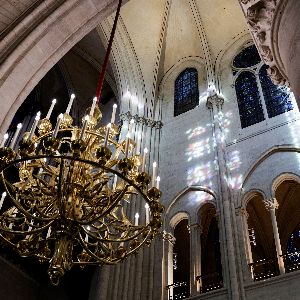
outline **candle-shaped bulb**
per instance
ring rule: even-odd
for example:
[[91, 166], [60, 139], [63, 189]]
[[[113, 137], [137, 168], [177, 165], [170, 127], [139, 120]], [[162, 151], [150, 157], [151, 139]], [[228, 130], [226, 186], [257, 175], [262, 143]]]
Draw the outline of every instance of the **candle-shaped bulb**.
[[142, 164], [142, 172], [145, 172], [146, 159], [148, 151], [148, 149], [146, 148], [144, 148], [144, 152]]
[[156, 174], [157, 163], [155, 162], [153, 162], [153, 166], [152, 181], [152, 187], [154, 187], [155, 186]]
[[36, 116], [35, 119], [35, 120], [31, 129], [28, 139], [29, 139], [30, 141], [33, 136], [37, 126], [40, 119], [41, 112], [39, 111]]
[[160, 180], [161, 180], [160, 176], [157, 176], [156, 181], [156, 188], [159, 189], [160, 185]]
[[47, 232], [46, 240], [47, 239], [50, 237], [51, 233], [51, 226], [50, 226]]
[[54, 108], [54, 107], [56, 103], [56, 99], [54, 99], [53, 98], [52, 103], [46, 116], [46, 119], [50, 119], [50, 117]]
[[149, 205], [150, 204], [146, 203], [145, 208], [146, 212], [145, 210], [145, 219], [147, 225], [149, 223], [150, 215], [149, 209]]
[[56, 126], [53, 133], [53, 137], [56, 138], [60, 125], [63, 118], [63, 114], [60, 114], [58, 117], [58, 119], [56, 125]]
[[112, 190], [115, 191], [116, 190], [118, 178], [116, 174], [114, 176], [113, 186]]
[[138, 226], [139, 217], [139, 213], [136, 213], [135, 216], [135, 226]]
[[0, 204], [0, 211], [3, 205], [4, 200], [7, 194], [5, 193], [7, 192], [3, 192], [1, 197]]
[[73, 102], [73, 101], [75, 98], [75, 94], [72, 94], [69, 101], [66, 111], [66, 114], [69, 114], [71, 110]]
[[5, 133], [2, 141], [1, 146], [2, 147], [4, 147], [5, 143], [9, 136], [7, 133], [6, 134]]
[[84, 117], [84, 121], [83, 126], [81, 132], [80, 139], [83, 139], [85, 133], [90, 117], [91, 116], [87, 115]]
[[114, 124], [115, 123], [115, 119], [117, 107], [117, 104], [115, 104], [114, 103], [113, 108], [111, 119], [111, 123]]
[[110, 122], [107, 126], [106, 134], [104, 142], [104, 147], [107, 147], [109, 136], [110, 130], [112, 125], [111, 124]]
[[14, 147], [19, 134], [22, 127], [22, 125], [20, 122], [17, 126], [17, 129], [10, 144], [10, 148], [13, 149]]
[[93, 98], [93, 102], [90, 112], [90, 114], [88, 115], [93, 116], [94, 114], [95, 109], [97, 102], [97, 97], [95, 97]]

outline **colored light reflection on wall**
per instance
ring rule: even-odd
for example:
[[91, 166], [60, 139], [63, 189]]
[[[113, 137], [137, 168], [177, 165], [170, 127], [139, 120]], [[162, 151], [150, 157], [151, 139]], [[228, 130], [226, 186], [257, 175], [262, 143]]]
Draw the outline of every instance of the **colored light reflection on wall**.
[[185, 154], [188, 158], [187, 161], [189, 162], [193, 159], [197, 158], [202, 157], [206, 154], [210, 154], [211, 153], [211, 149], [210, 140], [208, 137], [207, 139], [193, 143], [189, 145], [187, 150]]
[[236, 150], [231, 152], [228, 155], [228, 159], [227, 166], [230, 171], [237, 170], [241, 165], [240, 157], [239, 155], [239, 151]]
[[213, 177], [212, 167], [212, 163], [210, 162], [205, 163], [207, 164], [199, 165], [195, 166], [191, 168], [187, 171], [187, 184], [190, 185], [202, 185], [207, 184], [209, 180]]
[[[200, 204], [206, 201], [212, 200], [214, 198], [211, 195], [205, 192], [200, 191], [196, 191], [196, 192], [189, 193], [188, 198], [189, 202], [195, 204], [193, 203]], [[213, 184], [211, 183], [211, 181], [209, 185]]]

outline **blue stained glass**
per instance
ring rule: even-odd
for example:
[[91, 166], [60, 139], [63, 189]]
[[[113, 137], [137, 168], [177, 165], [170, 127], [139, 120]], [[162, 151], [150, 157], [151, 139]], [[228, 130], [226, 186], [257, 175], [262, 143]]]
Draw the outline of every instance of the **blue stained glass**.
[[233, 62], [233, 66], [236, 68], [244, 68], [251, 67], [258, 64], [261, 60], [260, 56], [254, 44], [242, 50], [235, 58]]
[[293, 106], [291, 102], [291, 98], [286, 86], [277, 86], [273, 84], [270, 78], [267, 73], [268, 65], [263, 65], [260, 70], [259, 75], [260, 80], [265, 101], [269, 118], [282, 114], [293, 109]]
[[299, 244], [300, 236], [300, 232], [299, 230], [295, 230], [290, 236], [287, 243], [287, 253], [289, 253], [288, 258], [290, 261], [294, 262], [298, 262], [300, 261], [299, 250], [300, 252]]
[[242, 128], [244, 128], [260, 122], [265, 119], [262, 106], [260, 99], [259, 89], [258, 88], [255, 75], [251, 72], [247, 71], [243, 71], [238, 77], [235, 84], [237, 96], [239, 110], [241, 123]]
[[194, 108], [198, 105], [199, 101], [198, 78], [198, 73], [196, 69], [192, 68], [187, 68], [178, 76], [175, 82], [175, 86], [174, 109], [174, 116], [177, 116]]

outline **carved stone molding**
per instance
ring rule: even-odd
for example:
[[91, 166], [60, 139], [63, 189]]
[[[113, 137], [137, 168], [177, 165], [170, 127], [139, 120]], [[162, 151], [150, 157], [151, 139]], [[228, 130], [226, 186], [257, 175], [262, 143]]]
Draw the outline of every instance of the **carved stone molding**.
[[176, 239], [172, 234], [165, 231], [162, 233], [163, 239], [164, 241], [168, 241], [169, 242], [173, 245], [175, 245]]
[[121, 114], [120, 115], [120, 119], [123, 121], [129, 121], [132, 119], [134, 119], [135, 123], [142, 125], [146, 125], [146, 126], [151, 128], [160, 129], [163, 127], [163, 123], [161, 121], [157, 121], [143, 117], [136, 115], [132, 115], [128, 110], [128, 112]]
[[215, 106], [219, 109], [221, 109], [224, 103], [224, 98], [216, 93], [217, 92], [213, 92], [212, 94], [207, 97], [207, 102], [206, 104], [209, 109], [213, 109], [214, 105]]
[[200, 224], [196, 223], [188, 225], [188, 229], [189, 233], [193, 230], [195, 230], [200, 234], [204, 233], [203, 232], [203, 228]]
[[271, 209], [275, 210], [278, 209], [279, 205], [279, 204], [276, 198], [272, 198], [274, 199], [268, 199], [264, 200], [264, 203], [267, 210], [271, 210]]
[[269, 66], [268, 70], [268, 74], [274, 83], [278, 85], [289, 85], [287, 79], [283, 73], [279, 68], [274, 58], [274, 53], [272, 53], [272, 48], [271, 31], [273, 20], [277, 6], [281, 0], [240, 0], [240, 3], [245, 15], [248, 24], [261, 56], [264, 62]]

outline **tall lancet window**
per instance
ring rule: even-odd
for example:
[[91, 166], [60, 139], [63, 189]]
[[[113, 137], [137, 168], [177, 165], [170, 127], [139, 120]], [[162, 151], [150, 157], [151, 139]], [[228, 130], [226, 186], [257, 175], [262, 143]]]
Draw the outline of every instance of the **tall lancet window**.
[[241, 122], [241, 127], [245, 128], [260, 122], [266, 119], [275, 117], [276, 116], [289, 111], [293, 109], [290, 93], [286, 87], [278, 86], [273, 84], [267, 73], [268, 66], [263, 63], [255, 46], [256, 45], [251, 45], [241, 51], [233, 60], [233, 73], [235, 77], [235, 86]]
[[198, 75], [197, 69], [193, 68], [188, 68], [180, 73], [175, 82], [174, 110], [174, 116], [177, 116], [190, 110], [196, 107], [199, 103]]

